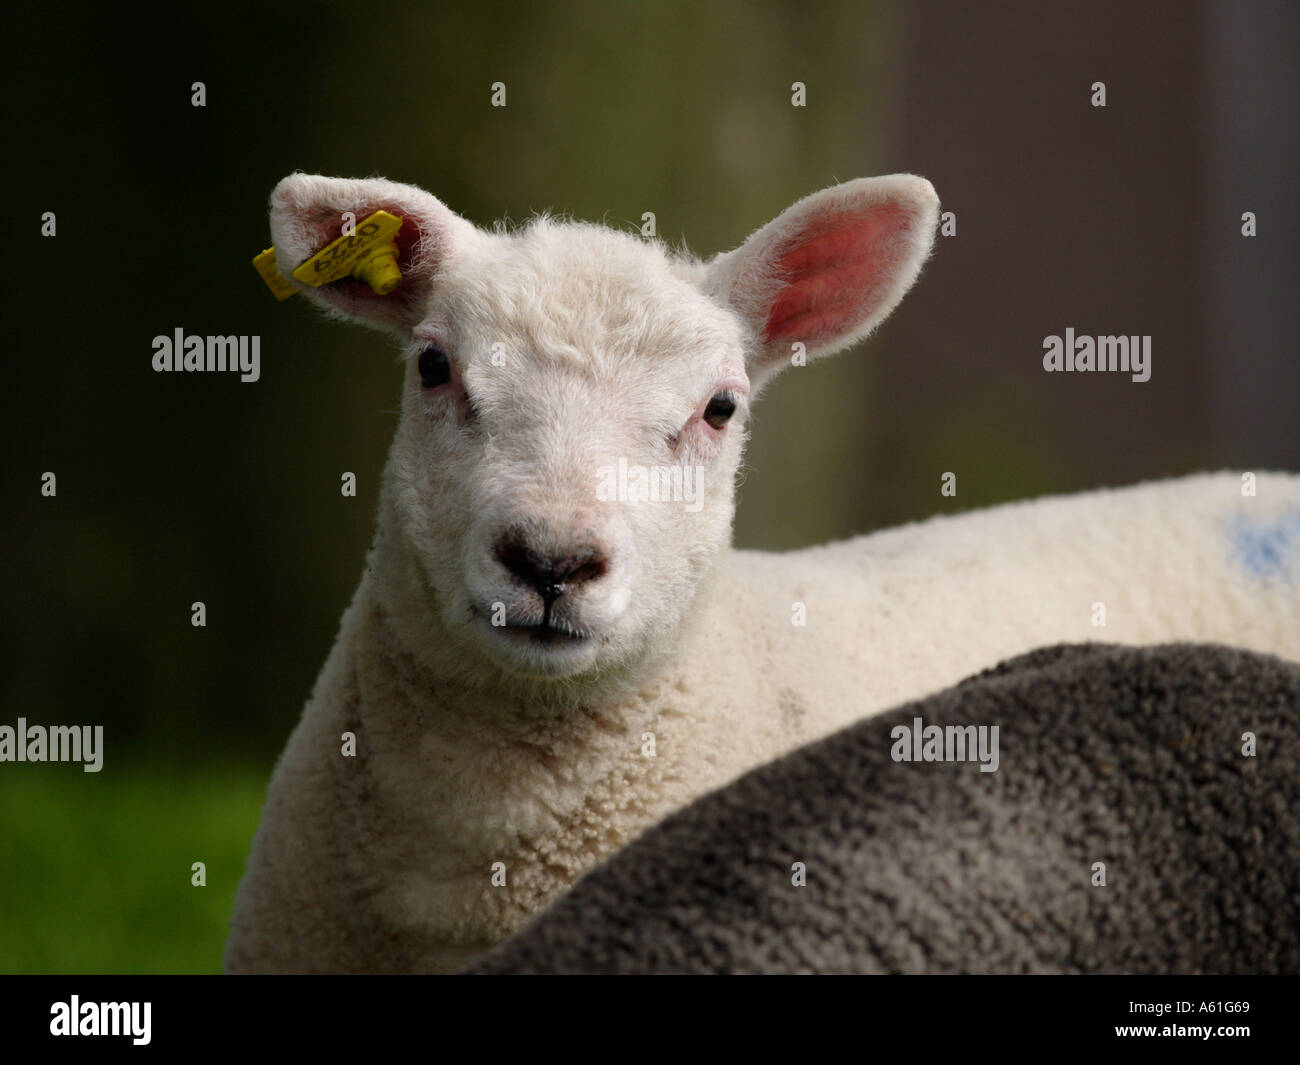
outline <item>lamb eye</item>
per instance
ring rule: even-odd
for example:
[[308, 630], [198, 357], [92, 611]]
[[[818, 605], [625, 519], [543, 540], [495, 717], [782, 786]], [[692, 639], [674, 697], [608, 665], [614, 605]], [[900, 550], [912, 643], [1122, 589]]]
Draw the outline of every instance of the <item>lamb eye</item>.
[[434, 389], [450, 381], [451, 371], [449, 360], [446, 354], [439, 348], [431, 345], [421, 352], [418, 359], [418, 368], [421, 378], [422, 384], [425, 389]]
[[703, 419], [711, 427], [719, 430], [723, 428], [735, 412], [736, 406], [734, 399], [727, 393], [719, 393], [711, 398], [703, 413]]

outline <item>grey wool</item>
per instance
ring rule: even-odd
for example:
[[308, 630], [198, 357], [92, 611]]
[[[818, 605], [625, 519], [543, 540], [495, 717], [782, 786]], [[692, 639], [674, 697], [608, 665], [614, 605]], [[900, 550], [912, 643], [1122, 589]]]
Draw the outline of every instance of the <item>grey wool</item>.
[[[859, 723], [769, 763], [674, 814], [586, 875], [536, 920], [467, 971], [478, 973], [957, 973], [1300, 973], [1300, 664], [1221, 646], [1183, 643], [1140, 648], [1101, 644], [1052, 646], [1014, 658], [937, 694]], [[893, 761], [893, 731], [920, 718], [927, 724], [1000, 726], [998, 770], [983, 773], [975, 763]], [[795, 862], [806, 866], [806, 887], [793, 886]]]

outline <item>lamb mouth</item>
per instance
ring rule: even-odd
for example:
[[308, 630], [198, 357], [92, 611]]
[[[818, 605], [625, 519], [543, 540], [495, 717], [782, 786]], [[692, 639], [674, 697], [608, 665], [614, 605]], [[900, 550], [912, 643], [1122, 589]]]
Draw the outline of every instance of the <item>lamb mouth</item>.
[[597, 634], [575, 628], [551, 616], [549, 610], [545, 611], [542, 618], [535, 622], [508, 622], [504, 625], [493, 625], [486, 611], [471, 605], [470, 612], [471, 616], [487, 624], [493, 631], [514, 642], [535, 644], [541, 646], [577, 646], [595, 641]]
[[552, 624], [534, 623], [536, 624], [508, 624], [503, 627], [505, 631], [538, 644], [549, 645], [554, 643], [567, 644], [579, 644], [592, 639], [589, 635], [571, 631]]

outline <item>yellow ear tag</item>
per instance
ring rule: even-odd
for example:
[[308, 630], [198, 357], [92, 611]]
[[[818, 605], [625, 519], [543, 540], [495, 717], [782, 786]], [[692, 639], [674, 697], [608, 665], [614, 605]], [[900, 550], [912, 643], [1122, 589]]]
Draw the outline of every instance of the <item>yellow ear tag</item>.
[[295, 295], [297, 291], [279, 272], [274, 248], [267, 248], [252, 260], [254, 267], [279, 301], [283, 301]]
[[[386, 295], [400, 284], [402, 277], [397, 261], [398, 251], [394, 240], [404, 220], [378, 209], [357, 226], [354, 234], [339, 237], [293, 271], [293, 278], [315, 288], [348, 277], [364, 281], [377, 295]], [[265, 250], [253, 259], [253, 265], [277, 299], [283, 301], [298, 292], [280, 273], [274, 247]]]
[[386, 295], [400, 284], [402, 277], [397, 261], [398, 251], [394, 240], [404, 220], [379, 209], [357, 225], [353, 235], [342, 236], [324, 248], [293, 271], [294, 278], [315, 288], [348, 277], [364, 281], [377, 295]]

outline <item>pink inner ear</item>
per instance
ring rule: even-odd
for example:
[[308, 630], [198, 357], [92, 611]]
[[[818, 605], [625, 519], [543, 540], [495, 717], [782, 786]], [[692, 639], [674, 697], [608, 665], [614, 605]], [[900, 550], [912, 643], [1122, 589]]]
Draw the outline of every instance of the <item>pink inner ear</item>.
[[893, 282], [894, 251], [891, 246], [911, 222], [906, 212], [898, 205], [886, 204], [856, 212], [836, 211], [814, 216], [778, 255], [775, 266], [785, 283], [774, 302], [764, 329], [764, 340], [798, 338], [810, 343], [822, 342], [852, 333], [878, 306]]

